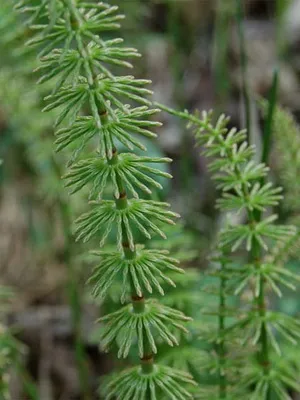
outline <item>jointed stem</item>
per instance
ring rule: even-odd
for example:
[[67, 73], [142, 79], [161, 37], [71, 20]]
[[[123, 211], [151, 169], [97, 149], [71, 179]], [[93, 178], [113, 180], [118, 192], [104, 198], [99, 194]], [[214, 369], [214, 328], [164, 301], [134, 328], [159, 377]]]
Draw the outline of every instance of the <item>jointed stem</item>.
[[[94, 94], [94, 90], [99, 84], [97, 79], [97, 75], [91, 62], [90, 49], [82, 41], [78, 32], [75, 32], [78, 50], [82, 58], [88, 84], [90, 88], [90, 92]], [[109, 120], [106, 104], [100, 103], [98, 99], [94, 98], [94, 101], [97, 106], [97, 113], [93, 108], [92, 113], [100, 130]], [[149, 346], [147, 338], [145, 333], [144, 338], [145, 342], [144, 347], [145, 351], [141, 361], [141, 366], [144, 373], [151, 373], [153, 370], [153, 365], [154, 361], [152, 351]], [[74, 30], [78, 29], [79, 30], [83, 23], [82, 18], [76, 7], [74, 0], [65, 0], [65, 3], [70, 13], [71, 19], [74, 23], [72, 24]], [[126, 209], [128, 206], [128, 199], [124, 184], [120, 176], [116, 176], [120, 197], [115, 199], [116, 208], [121, 209]], [[136, 254], [135, 246], [134, 248], [130, 247], [125, 227], [122, 225], [122, 243], [124, 258], [132, 260]], [[134, 312], [139, 313], [144, 312], [146, 306], [144, 296], [137, 296], [137, 295], [132, 284], [131, 293], [132, 304]], [[107, 162], [111, 164], [118, 164], [118, 153], [116, 148], [114, 147], [112, 157], [106, 152]]]
[[[256, 304], [257, 310], [262, 321], [261, 326], [261, 330], [259, 340], [260, 348], [258, 354], [258, 361], [262, 367], [264, 375], [268, 375], [270, 367], [269, 351], [269, 347], [267, 331], [265, 320], [266, 313], [265, 288], [265, 281], [264, 277], [260, 274], [260, 283], [258, 296], [254, 300]], [[254, 264], [259, 271], [261, 267], [261, 252], [260, 247], [258, 242], [254, 238], [254, 242], [250, 254], [250, 259]], [[249, 223], [259, 223], [260, 216], [256, 217], [254, 212], [249, 212]], [[266, 394], [266, 400], [270, 400], [270, 391], [269, 388]]]
[[[262, 324], [260, 340], [261, 346], [260, 355], [259, 353], [260, 360], [259, 360], [265, 371], [268, 371], [270, 366], [268, 342], [267, 332], [265, 323]], [[265, 296], [264, 284], [265, 284], [264, 280], [261, 276], [260, 281], [260, 290], [259, 295], [257, 299], [259, 310], [260, 315], [262, 319], [264, 318], [266, 313]]]
[[[79, 378], [80, 386], [85, 400], [90, 400], [91, 396], [89, 391], [87, 361], [86, 355], [82, 338], [81, 325], [82, 304], [78, 284], [77, 273], [74, 267], [72, 257], [72, 247], [73, 241], [70, 228], [71, 226], [71, 219], [68, 205], [61, 197], [58, 201], [62, 222], [65, 242], [64, 258], [68, 271], [68, 289], [69, 301], [71, 312], [72, 327], [73, 327], [75, 338], [75, 354]], [[53, 157], [52, 159], [52, 165], [55, 173], [58, 179], [61, 179], [62, 174], [59, 165]]]
[[[265, 320], [266, 313], [265, 294], [265, 279], [261, 274], [260, 279], [259, 293], [257, 299], [257, 305], [260, 317], [262, 321], [260, 339], [259, 337], [260, 346], [259, 361], [266, 375], [269, 373], [270, 365], [268, 335]], [[269, 96], [269, 102], [268, 113], [264, 131], [264, 136], [262, 158], [263, 163], [267, 164], [271, 147], [271, 141], [273, 122], [276, 105], [278, 86], [278, 82], [279, 76], [276, 68], [273, 75], [273, 81]], [[258, 270], [260, 267], [260, 261], [261, 253], [259, 244], [255, 240], [252, 251], [252, 257]], [[252, 213], [252, 221], [260, 222], [262, 214], [261, 210], [256, 212]], [[266, 394], [266, 400], [270, 400], [271, 396], [269, 388]], [[262, 185], [266, 182], [262, 177], [260, 184]]]

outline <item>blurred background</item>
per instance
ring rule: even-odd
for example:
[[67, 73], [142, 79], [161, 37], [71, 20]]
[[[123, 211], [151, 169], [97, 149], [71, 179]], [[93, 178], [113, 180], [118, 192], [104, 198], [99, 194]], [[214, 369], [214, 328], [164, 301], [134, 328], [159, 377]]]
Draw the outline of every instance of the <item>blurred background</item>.
[[[36, 64], [35, 54], [25, 49], [26, 35], [8, 0], [0, 1], [0, 158], [3, 162], [0, 168], [0, 282], [3, 288], [9, 288], [11, 295], [5, 296], [7, 306], [3, 315], [3, 322], [12, 327], [17, 338], [22, 344], [20, 368], [11, 378], [12, 398], [17, 400], [38, 397], [44, 400], [84, 399], [77, 375], [76, 361], [83, 349], [91, 393], [98, 385], [100, 376], [110, 371], [113, 363], [112, 357], [99, 351], [95, 321], [106, 306], [92, 301], [85, 283], [95, 262], [79, 244], [74, 245], [71, 237], [70, 224], [87, 206], [84, 194], [70, 198], [60, 179], [64, 172], [66, 161], [65, 156], [53, 152], [53, 115], [40, 112], [47, 88], [37, 87], [31, 71]], [[139, 49], [143, 56], [135, 65], [134, 76], [151, 78], [156, 101], [178, 109], [213, 110], [231, 115], [232, 125], [250, 128], [250, 139], [260, 151], [264, 119], [257, 102], [260, 97], [267, 97], [277, 70], [279, 76], [278, 103], [290, 110], [296, 118], [300, 118], [300, 0], [110, 0], [110, 4], [117, 4], [126, 16], [121, 32], [127, 43]], [[175, 249], [180, 242], [182, 266], [192, 266], [195, 271], [206, 269], [206, 258], [223, 218], [215, 209], [216, 190], [207, 171], [206, 164], [186, 127], [171, 117], [162, 114], [158, 118], [165, 124], [159, 131], [158, 141], [147, 143], [150, 155], [168, 155], [175, 161], [170, 168], [174, 178], [171, 182], [164, 182], [165, 188], [160, 198], [169, 200], [182, 217], [178, 230], [171, 233]], [[300, 307], [296, 294], [277, 305], [290, 313], [298, 313]], [[277, 163], [278, 152], [274, 151], [270, 161], [275, 180], [281, 181]], [[75, 351], [78, 335], [76, 327], [81, 331], [81, 347]], [[283, 219], [292, 213], [283, 208], [280, 215]], [[72, 212], [67, 208], [70, 201]]]

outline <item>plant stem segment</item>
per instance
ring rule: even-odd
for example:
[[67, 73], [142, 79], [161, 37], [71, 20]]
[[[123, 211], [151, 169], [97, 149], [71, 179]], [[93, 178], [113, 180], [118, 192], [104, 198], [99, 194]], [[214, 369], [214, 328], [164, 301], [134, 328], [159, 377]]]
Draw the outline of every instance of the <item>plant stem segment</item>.
[[[260, 348], [258, 352], [258, 361], [260, 364], [265, 375], [269, 374], [270, 367], [269, 348], [267, 329], [265, 320], [267, 309], [266, 310], [265, 287], [265, 278], [261, 273], [260, 278], [259, 292], [258, 295], [254, 300], [256, 304], [257, 310], [261, 320], [261, 328], [259, 340]], [[250, 254], [250, 261], [254, 263], [255, 266], [258, 271], [261, 269], [261, 251], [259, 243], [254, 238], [254, 242]], [[254, 224], [259, 223], [260, 217], [257, 218], [253, 212], [249, 212], [248, 215], [250, 224]], [[270, 390], [268, 389], [266, 396], [266, 400], [270, 400]]]
[[[263, 276], [260, 276], [260, 288], [257, 300], [257, 305], [261, 319], [263, 321], [261, 329], [260, 341], [261, 347], [259, 357], [259, 361], [266, 375], [269, 373], [270, 365], [269, 353], [268, 336], [265, 322], [264, 321], [266, 313], [265, 294], [265, 281]], [[278, 86], [279, 74], [277, 69], [274, 69], [272, 85], [269, 95], [269, 104], [267, 118], [264, 130], [262, 161], [263, 163], [267, 164], [271, 147], [271, 140], [273, 128], [273, 122], [276, 105]], [[259, 245], [256, 241], [253, 248], [253, 257], [256, 263], [256, 267], [259, 268], [260, 261], [259, 263], [260, 253]], [[255, 212], [252, 219], [259, 223], [261, 219], [262, 212]], [[266, 399], [270, 400], [271, 393], [269, 389], [266, 395]], [[264, 180], [262, 178], [261, 185], [264, 185]]]
[[[79, 53], [84, 61], [84, 67], [91, 94], [95, 93], [93, 89], [99, 85], [97, 78], [97, 75], [91, 62], [90, 51], [88, 47], [82, 41], [80, 35], [80, 28], [84, 22], [75, 4], [74, 0], [65, 0], [65, 3], [70, 13], [72, 21], [72, 26], [75, 31], [75, 36]], [[100, 131], [100, 129], [109, 122], [107, 109], [105, 104], [102, 104], [92, 95], [98, 111], [92, 110], [93, 115]], [[145, 334], [144, 336], [145, 340], [145, 350], [141, 362], [142, 371], [146, 374], [153, 372], [154, 362], [154, 358]], [[118, 189], [120, 194], [119, 198], [115, 198], [115, 204], [118, 209], [126, 209], [128, 206], [128, 199], [124, 184], [119, 176], [117, 176]], [[122, 226], [122, 243], [124, 258], [132, 260], [136, 255], [136, 250], [131, 248], [130, 247], [126, 231], [124, 226]], [[137, 296], [132, 284], [131, 295], [133, 310], [136, 313], [141, 313], [145, 311], [146, 306], [144, 296], [141, 297]], [[111, 164], [118, 164], [118, 153], [116, 147], [111, 158], [106, 152], [107, 162]]]
[[251, 108], [249, 90], [247, 79], [247, 60], [245, 39], [244, 28], [243, 24], [244, 20], [243, 13], [243, 4], [242, 0], [236, 0], [237, 10], [237, 18], [239, 41], [240, 58], [241, 66], [242, 88], [242, 92], [244, 104], [245, 115], [246, 123], [246, 127], [248, 134], [248, 142], [251, 143], [251, 137], [252, 139], [251, 132]]
[[219, 395], [220, 399], [226, 399], [227, 395], [227, 381], [225, 372], [226, 352], [224, 336], [225, 330], [225, 320], [226, 298], [226, 292], [225, 294], [226, 286], [225, 268], [225, 264], [223, 261], [222, 266], [219, 290], [219, 315], [218, 324], [219, 342], [218, 346], [219, 368]]
[[[69, 301], [71, 312], [72, 325], [75, 337], [75, 354], [79, 378], [80, 386], [85, 400], [91, 400], [91, 395], [89, 391], [87, 361], [86, 355], [82, 338], [81, 325], [81, 320], [82, 304], [79, 290], [76, 267], [74, 268], [72, 257], [72, 247], [73, 241], [70, 228], [71, 224], [70, 212], [68, 204], [61, 197], [58, 201], [62, 222], [65, 242], [64, 258], [68, 271], [68, 289]], [[54, 158], [52, 158], [52, 166], [57, 177], [60, 181], [62, 175], [60, 167]]]
[[217, 109], [223, 109], [229, 94], [230, 84], [228, 64], [229, 44], [229, 33], [230, 31], [232, 11], [231, 12], [232, 4], [232, 0], [225, 2], [221, 0], [218, 0], [216, 8], [215, 26], [214, 33], [214, 71], [215, 90]]

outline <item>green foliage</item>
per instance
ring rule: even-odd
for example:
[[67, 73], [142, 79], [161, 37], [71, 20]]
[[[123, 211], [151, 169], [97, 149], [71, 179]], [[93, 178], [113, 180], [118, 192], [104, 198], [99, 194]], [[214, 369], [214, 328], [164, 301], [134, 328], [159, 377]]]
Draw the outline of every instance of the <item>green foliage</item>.
[[[299, 207], [300, 185], [299, 181], [300, 163], [300, 134], [299, 127], [295, 119], [289, 111], [277, 105], [274, 116], [274, 131], [273, 135], [274, 139], [274, 144], [276, 155], [276, 163], [275, 167], [279, 175], [280, 180], [285, 190], [285, 200], [283, 204], [287, 211], [291, 211], [293, 213], [299, 213]], [[264, 114], [266, 109], [266, 103], [262, 100], [261, 104]]]
[[[249, 390], [254, 387], [250, 399], [269, 399], [275, 394], [280, 399], [289, 399], [287, 387], [298, 390], [297, 373], [288, 360], [283, 361], [279, 372], [272, 360], [274, 352], [280, 352], [282, 338], [295, 344], [299, 341], [299, 321], [290, 316], [267, 309], [266, 296], [267, 291], [273, 292], [277, 295], [281, 295], [280, 284], [293, 288], [300, 278], [297, 274], [286, 270], [282, 265], [274, 263], [275, 259], [272, 255], [278, 250], [278, 242], [289, 243], [297, 234], [296, 227], [276, 224], [277, 215], [270, 213], [270, 206], [277, 206], [281, 198], [281, 189], [275, 187], [270, 183], [265, 183], [267, 171], [265, 164], [255, 164], [252, 158], [256, 149], [246, 143], [246, 132], [228, 128], [228, 119], [222, 116], [213, 125], [212, 114], [192, 115], [187, 112], [179, 113], [162, 106], [161, 108], [188, 121], [194, 131], [197, 142], [202, 146], [204, 155], [209, 158], [209, 168], [220, 189], [220, 199], [217, 206], [224, 212], [228, 211], [247, 216], [246, 224], [242, 218], [233, 224], [228, 220], [220, 233], [217, 245], [220, 253], [219, 261], [221, 268], [219, 275], [220, 279], [219, 294], [220, 307], [218, 312], [219, 318], [218, 356], [219, 360], [219, 398], [230, 398], [226, 393], [229, 374], [226, 370], [227, 342], [232, 334], [242, 337], [244, 343], [254, 348], [255, 357], [247, 357], [247, 369], [243, 373], [239, 386]], [[233, 280], [236, 293], [252, 290], [254, 285], [252, 307], [247, 306], [238, 319], [225, 328], [225, 324], [232, 313], [227, 313], [226, 300], [228, 296], [226, 289]], [[242, 267], [233, 267], [234, 253], [243, 249], [248, 253], [248, 263]], [[268, 214], [262, 213], [268, 210]]]
[[71, 144], [71, 143], [80, 139], [82, 140], [81, 145], [77, 150], [76, 155], [86, 145], [89, 140], [95, 136], [99, 129], [101, 130], [100, 141], [100, 151], [104, 152], [106, 143], [111, 144], [114, 138], [120, 142], [129, 150], [133, 150], [137, 148], [145, 151], [146, 149], [142, 142], [136, 137], [131, 134], [152, 138], [157, 136], [148, 129], [162, 125], [158, 122], [148, 120], [148, 118], [157, 113], [157, 109], [147, 109], [146, 106], [133, 108], [126, 106], [125, 112], [118, 110], [114, 110], [114, 115], [116, 118], [110, 121], [104, 126], [97, 126], [96, 120], [92, 117], [78, 117], [72, 127], [66, 127], [56, 132], [57, 137], [56, 144], [58, 145], [57, 150], [59, 151]]
[[181, 323], [190, 320], [190, 319], [180, 312], [169, 307], [164, 306], [153, 300], [148, 300], [143, 308], [140, 312], [134, 312], [131, 304], [127, 305], [116, 312], [101, 318], [98, 322], [104, 322], [108, 325], [102, 330], [102, 343], [104, 348], [108, 349], [113, 342], [116, 342], [119, 348], [118, 357], [126, 358], [133, 343], [136, 343], [136, 336], [139, 352], [141, 359], [145, 353], [145, 340], [154, 354], [157, 354], [157, 340], [162, 340], [172, 347], [179, 344], [175, 336], [172, 332], [170, 328], [175, 328], [187, 332], [186, 328]]
[[[299, 215], [300, 210], [299, 205], [300, 187], [299, 183], [300, 161], [300, 133], [299, 126], [291, 113], [284, 108], [277, 106], [275, 110], [273, 123], [274, 153], [276, 160], [274, 167], [280, 182], [283, 186], [284, 190], [284, 194], [283, 211], [287, 219], [297, 227], [297, 234], [287, 240], [283, 240], [279, 241], [273, 251], [273, 256], [277, 262], [283, 263], [290, 257], [294, 257], [299, 258], [299, 234], [300, 230]], [[259, 101], [264, 115], [266, 111], [266, 103], [262, 100]]]
[[16, 358], [19, 354], [20, 349], [20, 345], [13, 337], [10, 331], [6, 328], [0, 325], [0, 396], [2, 400], [10, 399], [9, 392], [9, 381], [11, 369]]
[[178, 215], [168, 210], [169, 204], [165, 203], [147, 200], [133, 199], [128, 202], [124, 208], [118, 208], [113, 200], [103, 200], [99, 202], [97, 207], [90, 212], [83, 214], [77, 221], [77, 231], [76, 229], [77, 240], [82, 239], [86, 242], [97, 232], [101, 232], [101, 237], [100, 246], [103, 246], [107, 238], [113, 227], [117, 227], [117, 245], [120, 250], [122, 247], [123, 234], [127, 236], [129, 249], [134, 250], [134, 242], [133, 227], [136, 227], [146, 238], [151, 239], [152, 232], [157, 234], [166, 239], [166, 237], [163, 231], [152, 221], [161, 222], [169, 224], [174, 224], [172, 219]]
[[[151, 82], [131, 76], [115, 76], [115, 67], [132, 67], [128, 59], [139, 55], [134, 49], [123, 47], [121, 39], [108, 39], [106, 32], [118, 29], [123, 16], [117, 13], [117, 8], [103, 3], [84, 2], [72, 0], [61, 0], [43, 1], [32, 7], [28, 7], [29, 1], [25, 0], [17, 3], [17, 9], [31, 14], [27, 23], [35, 33], [28, 43], [39, 51], [41, 67], [37, 70], [42, 75], [39, 81], [52, 87], [52, 94], [46, 97], [47, 105], [43, 111], [59, 110], [55, 127], [62, 126], [56, 131], [58, 151], [70, 146], [73, 152], [69, 162], [71, 168], [66, 175], [67, 186], [75, 193], [87, 185], [91, 198], [96, 198], [93, 210], [84, 214], [76, 221], [76, 236], [85, 242], [97, 235], [100, 239], [100, 246], [104, 245], [111, 232], [118, 250], [100, 253], [100, 267], [96, 269], [92, 279], [95, 295], [105, 297], [115, 278], [122, 270], [125, 281], [120, 297], [123, 302], [129, 285], [131, 294], [130, 303], [114, 313], [104, 316], [101, 320], [105, 325], [102, 331], [102, 343], [105, 348], [117, 343], [120, 358], [128, 356], [130, 348], [137, 343], [142, 366], [122, 373], [108, 385], [107, 399], [119, 398], [184, 399], [192, 398], [187, 390], [180, 386], [184, 383], [191, 383], [191, 378], [170, 368], [154, 364], [153, 353], [157, 352], [157, 343], [163, 340], [171, 346], [179, 344], [170, 327], [185, 330], [181, 323], [190, 320], [180, 312], [163, 305], [154, 300], [144, 300], [144, 289], [151, 291], [154, 287], [163, 295], [160, 279], [172, 283], [165, 273], [166, 268], [180, 272], [174, 260], [161, 251], [141, 249], [137, 244], [140, 234], [149, 240], [156, 235], [166, 238], [162, 226], [172, 223], [178, 215], [170, 211], [167, 203], [143, 199], [138, 191], [149, 196], [152, 188], [162, 188], [157, 178], [171, 176], [150, 165], [171, 160], [138, 156], [132, 153], [135, 149], [146, 150], [142, 140], [144, 136], [151, 138], [157, 136], [150, 130], [161, 124], [149, 120], [158, 110], [150, 108], [151, 104], [147, 98], [152, 92], [145, 87]], [[82, 154], [82, 149], [97, 149], [87, 161]], [[119, 153], [117, 148], [121, 143], [130, 153]], [[140, 103], [141, 107], [134, 107], [134, 103]], [[134, 198], [127, 198], [130, 193]], [[107, 268], [103, 275], [103, 268]]]
[[1, 303], [0, 314], [1, 319], [0, 328], [0, 398], [4, 400], [10, 399], [9, 390], [10, 376], [11, 372], [11, 368], [16, 365], [23, 349], [21, 345], [14, 337], [10, 329], [4, 324], [4, 320], [5, 314], [8, 311], [10, 300], [12, 296], [12, 292], [6, 287], [0, 285], [0, 299]]
[[32, 76], [32, 69], [36, 67], [36, 55], [33, 50], [25, 47], [24, 42], [30, 35], [28, 28], [22, 24], [22, 19], [14, 10], [10, 1], [4, 0], [0, 12], [1, 53], [3, 54], [0, 65], [0, 92], [1, 104], [8, 124], [12, 129], [14, 143], [24, 145], [26, 160], [38, 178], [39, 195], [52, 205], [60, 199], [64, 198], [61, 181], [57, 179], [57, 172], [54, 166], [58, 158], [54, 159], [52, 145], [52, 126], [55, 119], [55, 113], [50, 113], [46, 115], [41, 114], [40, 109], [42, 100], [45, 95], [45, 88], [36, 86]]
[[170, 179], [171, 175], [160, 170], [149, 166], [146, 164], [169, 162], [172, 160], [164, 158], [139, 157], [131, 153], [124, 153], [119, 155], [119, 160], [118, 164], [114, 164], [108, 163], [105, 157], [97, 159], [87, 159], [81, 161], [72, 167], [66, 177], [68, 181], [66, 185], [72, 188], [72, 194], [80, 190], [87, 184], [94, 183], [90, 193], [90, 198], [94, 198], [97, 194], [100, 198], [107, 184], [113, 184], [116, 197], [120, 196], [119, 188], [117, 178], [120, 177], [125, 184], [127, 189], [134, 197], [138, 198], [139, 196], [135, 188], [136, 187], [147, 194], [153, 194], [147, 185], [151, 186], [158, 189], [162, 189], [162, 185], [148, 175], [162, 176]]

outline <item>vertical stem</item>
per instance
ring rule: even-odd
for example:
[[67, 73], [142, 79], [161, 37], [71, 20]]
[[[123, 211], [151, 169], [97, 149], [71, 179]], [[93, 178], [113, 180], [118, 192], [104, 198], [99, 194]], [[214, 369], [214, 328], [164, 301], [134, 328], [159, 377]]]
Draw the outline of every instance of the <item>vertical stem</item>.
[[[171, 62], [171, 68], [174, 81], [173, 98], [176, 104], [181, 108], [186, 108], [186, 100], [183, 95], [184, 91], [184, 78], [183, 59], [189, 52], [192, 46], [192, 42], [193, 32], [188, 23], [183, 24], [181, 20], [181, 11], [179, 2], [172, 0], [167, 0], [168, 10], [167, 30], [174, 50], [172, 53]], [[187, 131], [180, 140], [181, 156], [179, 160], [180, 186], [182, 190], [188, 191], [191, 183], [190, 177], [192, 176], [193, 167], [190, 152], [190, 140]]]
[[[265, 322], [263, 322], [261, 328], [261, 332], [259, 340], [260, 345], [260, 349], [258, 355], [258, 360], [262, 368], [265, 375], [268, 375], [270, 367], [269, 348], [268, 338], [266, 326]], [[260, 280], [260, 289], [259, 294], [257, 300], [257, 305], [259, 312], [260, 318], [264, 319], [266, 314], [265, 291], [265, 280], [261, 275]], [[270, 387], [266, 394], [266, 400], [271, 400]]]
[[[266, 325], [264, 321], [266, 314], [265, 287], [265, 279], [261, 274], [260, 279], [260, 288], [258, 297], [254, 298], [255, 305], [260, 316], [263, 321], [260, 335], [259, 340], [260, 348], [258, 354], [258, 359], [263, 369], [264, 374], [268, 374], [270, 369], [269, 348], [268, 337], [267, 332]], [[259, 271], [261, 268], [261, 248], [259, 242], [255, 239], [252, 246], [250, 253], [250, 260], [255, 266]], [[261, 219], [261, 215], [249, 210], [248, 213], [248, 222], [250, 225], [254, 225], [258, 223]], [[244, 197], [247, 198], [249, 195], [249, 188], [245, 183], [242, 187], [242, 192]], [[228, 150], [226, 156], [231, 159], [233, 155], [231, 150]], [[270, 391], [269, 389], [265, 400], [271, 400], [270, 395]], [[238, 176], [240, 176], [240, 170], [237, 166], [235, 171]]]
[[[265, 323], [263, 323], [261, 333], [260, 339], [261, 347], [260, 353], [259, 355], [261, 364], [266, 371], [268, 371], [270, 362], [269, 359], [269, 350], [267, 332]], [[263, 317], [264, 319], [266, 312], [265, 296], [265, 292], [264, 288], [265, 282], [263, 278], [261, 276], [260, 283], [260, 288], [259, 295], [257, 299], [259, 309], [259, 313], [262, 319]]]
[[[154, 360], [152, 350], [146, 335], [144, 332], [144, 354], [141, 360], [141, 367], [144, 374], [150, 374], [153, 370], [154, 364]], [[143, 313], [145, 310], [145, 301], [144, 296], [138, 296], [135, 290], [133, 282], [131, 280], [131, 296], [133, 309], [135, 313]], [[118, 208], [123, 209], [127, 207], [128, 203], [126, 192], [122, 180], [117, 176], [117, 181], [118, 187], [120, 194], [120, 198], [115, 200]], [[123, 241], [122, 245], [125, 258], [129, 259], [133, 259], [136, 255], [136, 251], [130, 249], [126, 230], [124, 226], [122, 226], [122, 231]], [[112, 160], [109, 160], [110, 163], [117, 163], [117, 151], [115, 150]]]
[[286, 36], [285, 36], [283, 31], [284, 25], [284, 14], [289, 4], [289, 0], [276, 0], [276, 35], [277, 53], [278, 59], [283, 59], [285, 55], [286, 51]]
[[[268, 375], [270, 367], [269, 348], [268, 337], [267, 333], [266, 324], [264, 321], [266, 314], [267, 308], [266, 310], [265, 287], [265, 279], [261, 274], [260, 279], [260, 283], [259, 294], [254, 300], [256, 304], [257, 311], [260, 317], [263, 321], [261, 326], [261, 330], [259, 340], [260, 347], [258, 351], [258, 361], [260, 364], [265, 375]], [[259, 243], [255, 240], [253, 244], [252, 249], [250, 255], [251, 260], [255, 265], [258, 270], [261, 268], [261, 252]], [[249, 213], [250, 223], [255, 223], [260, 222], [255, 217], [253, 213]], [[271, 400], [270, 388], [266, 394], [266, 400]]]
[[268, 163], [269, 156], [271, 148], [271, 140], [273, 128], [273, 124], [274, 116], [276, 108], [277, 95], [278, 91], [279, 72], [278, 68], [275, 68], [273, 74], [272, 85], [269, 93], [268, 100], [268, 108], [266, 121], [264, 126], [263, 135], [263, 145], [262, 158], [262, 162], [266, 164]]
[[248, 142], [251, 143], [251, 108], [249, 91], [247, 79], [247, 60], [246, 47], [243, 22], [244, 24], [244, 17], [242, 0], [236, 0], [237, 8], [237, 20], [238, 26], [239, 44], [240, 58], [241, 66], [242, 88], [242, 93], [243, 97], [245, 114], [246, 122], [246, 127], [248, 134]]
[[[93, 93], [95, 88], [99, 85], [96, 72], [91, 62], [90, 51], [89, 47], [83, 43], [78, 33], [83, 23], [82, 17], [78, 11], [74, 0], [65, 0], [65, 4], [69, 11], [74, 24], [72, 25], [76, 32], [77, 47], [80, 55], [84, 63], [84, 67], [86, 74], [88, 84], [90, 88], [90, 92]], [[145, 343], [144, 348], [144, 354], [141, 360], [141, 366], [144, 373], [147, 374], [153, 372], [154, 358], [145, 334], [144, 336]], [[97, 111], [91, 110], [99, 128], [105, 125], [109, 122], [109, 117], [106, 104], [96, 99]], [[115, 203], [117, 208], [124, 211], [128, 206], [128, 199], [124, 183], [119, 175], [116, 177], [119, 193], [119, 198], [115, 198]], [[139, 314], [145, 311], [146, 304], [144, 296], [137, 296], [133, 283], [131, 285], [131, 299], [134, 312]], [[136, 249], [131, 249], [125, 228], [122, 224], [122, 245], [124, 257], [131, 260], [135, 258], [136, 254]], [[116, 148], [114, 148], [111, 159], [107, 153], [106, 154], [107, 163], [113, 165], [118, 164], [118, 153]]]
[[218, 0], [216, 7], [214, 42], [213, 67], [215, 86], [216, 101], [217, 109], [222, 109], [228, 97], [229, 87], [228, 55], [229, 33], [232, 11], [230, 10], [231, 2], [228, 0], [225, 5], [222, 0]]
[[184, 99], [182, 95], [183, 91], [183, 82], [182, 75], [183, 77], [182, 61], [183, 53], [181, 38], [182, 40], [182, 34], [180, 22], [180, 11], [179, 6], [176, 2], [168, 0], [167, 4], [168, 6], [167, 21], [167, 25], [168, 33], [174, 49], [177, 49], [172, 54], [171, 63], [171, 67], [173, 75], [175, 85], [174, 90], [174, 97], [176, 102], [180, 107], [184, 107]]
[[[71, 224], [70, 212], [68, 204], [62, 199], [60, 198], [58, 202], [60, 211], [63, 228], [65, 243], [64, 258], [68, 271], [68, 293], [71, 312], [72, 325], [75, 341], [75, 355], [80, 386], [84, 400], [91, 400], [91, 395], [89, 391], [87, 361], [81, 330], [81, 323], [82, 305], [78, 282], [77, 271], [73, 264], [72, 255], [73, 240], [70, 228]], [[57, 178], [60, 179], [62, 174], [59, 165], [53, 157], [52, 160], [52, 165]]]
[[[268, 375], [270, 367], [269, 348], [268, 338], [266, 326], [265, 319], [267, 308], [266, 310], [265, 287], [265, 281], [264, 277], [260, 274], [260, 285], [259, 292], [258, 296], [254, 298], [254, 306], [257, 310], [262, 321], [261, 330], [259, 340], [260, 348], [257, 355], [259, 362], [265, 375]], [[259, 242], [255, 238], [250, 253], [250, 260], [255, 266], [257, 270], [261, 270], [261, 250]], [[248, 216], [249, 224], [252, 225], [257, 224], [261, 219], [261, 213], [257, 213], [253, 211], [248, 211]], [[249, 197], [249, 189], [245, 184], [243, 187], [243, 192], [245, 197]], [[270, 389], [267, 390], [266, 396], [266, 400], [271, 400], [270, 395]]]
[[[271, 147], [272, 143], [271, 142], [273, 130], [273, 123], [274, 117], [276, 110], [276, 106], [278, 89], [279, 75], [279, 70], [275, 67], [273, 74], [272, 84], [268, 98], [268, 107], [266, 120], [263, 131], [263, 145], [261, 162], [267, 164], [268, 164], [269, 154], [270, 156]], [[256, 209], [255, 216], [256, 220], [260, 222], [261, 218], [262, 212]], [[263, 176], [260, 181], [261, 187], [265, 183], [265, 179]]]
[[[274, 69], [272, 86], [269, 94], [268, 111], [266, 122], [264, 128], [262, 160], [263, 163], [267, 164], [268, 162], [271, 146], [271, 141], [274, 116], [276, 108], [276, 104], [278, 88], [278, 70]], [[261, 330], [261, 334], [259, 339], [261, 347], [258, 355], [260, 363], [265, 373], [268, 374], [270, 366], [268, 338], [266, 324], [263, 322]], [[264, 319], [266, 314], [265, 287], [265, 281], [263, 276], [260, 276], [260, 285], [259, 294], [257, 298], [257, 305], [259, 314], [262, 319]], [[260, 252], [259, 243], [255, 242], [253, 248], [253, 252], [252, 256], [255, 261], [257, 268], [260, 268]], [[261, 219], [262, 211], [257, 211], [252, 218], [258, 223]], [[266, 395], [266, 400], [271, 400], [271, 394], [269, 389]], [[264, 179], [262, 179], [261, 184], [262, 186], [264, 183]]]
[[225, 363], [226, 351], [224, 338], [225, 324], [225, 316], [224, 314], [226, 306], [226, 292], [225, 294], [226, 286], [226, 279], [224, 275], [225, 264], [223, 261], [222, 266], [220, 281], [219, 294], [219, 308], [218, 331], [220, 340], [218, 346], [219, 368], [219, 395], [220, 399], [226, 399], [227, 395], [227, 381], [225, 373]]
[[[144, 374], [148, 374], [153, 372], [154, 363], [154, 359], [151, 347], [148, 340], [145, 331], [144, 333], [144, 353], [141, 359], [141, 367]], [[139, 314], [144, 312], [146, 307], [145, 300], [144, 296], [138, 296], [135, 289], [132, 280], [131, 283], [131, 297], [133, 309], [135, 313]], [[116, 204], [117, 208], [122, 209], [126, 209], [128, 206], [128, 201], [126, 191], [123, 183], [120, 177], [117, 175], [117, 182], [120, 195], [119, 199], [115, 199]], [[122, 224], [122, 244], [124, 256], [127, 259], [131, 260], [135, 258], [136, 254], [136, 249], [130, 249], [129, 242], [126, 230]], [[116, 149], [111, 160], [107, 159], [109, 163], [118, 163], [118, 155]]]

